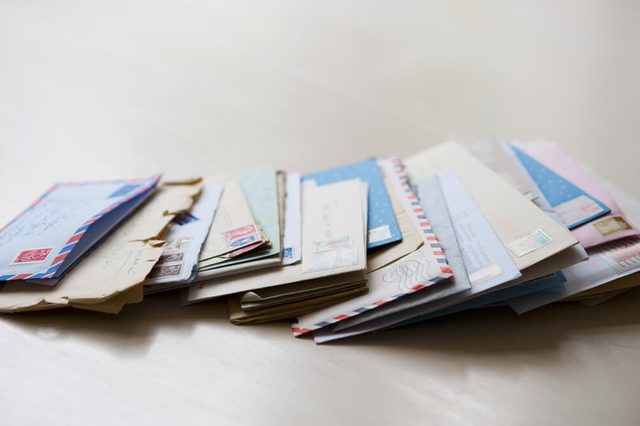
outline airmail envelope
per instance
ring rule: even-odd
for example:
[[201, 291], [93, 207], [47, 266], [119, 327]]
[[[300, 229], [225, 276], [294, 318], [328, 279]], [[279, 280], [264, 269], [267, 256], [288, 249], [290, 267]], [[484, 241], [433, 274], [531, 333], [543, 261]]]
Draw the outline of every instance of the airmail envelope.
[[325, 327], [374, 309], [420, 290], [436, 283], [445, 278], [440, 278], [441, 273], [438, 263], [434, 261], [430, 247], [423, 247], [404, 257], [382, 268], [368, 274], [368, 283], [369, 291], [365, 294], [308, 314], [298, 317], [295, 323], [292, 323], [292, 332], [297, 336]]
[[366, 197], [367, 185], [358, 179], [354, 179], [321, 186], [310, 184], [304, 185], [302, 191], [302, 260], [298, 263], [265, 270], [218, 278], [189, 288], [184, 303], [190, 304], [216, 297], [258, 289], [320, 278], [362, 270], [362, 281], [366, 264]]
[[[572, 231], [586, 249], [603, 243], [640, 234], [627, 219], [616, 201], [598, 180], [579, 164], [564, 153], [557, 144], [546, 142], [536, 142], [522, 145], [512, 145], [511, 148], [518, 154], [518, 158], [544, 195], [558, 213], [569, 218], [568, 221], [573, 222]], [[545, 186], [546, 182], [557, 183], [553, 186]], [[552, 201], [558, 199], [557, 204]], [[556, 185], [560, 181], [562, 185]]]
[[176, 214], [189, 210], [202, 189], [201, 183], [190, 182], [186, 184], [164, 184], [159, 186], [153, 197], [101, 244], [57, 285], [53, 287], [45, 287], [17, 281], [7, 282], [0, 292], [0, 312], [11, 312], [50, 309], [78, 304], [85, 310], [89, 304], [99, 304], [134, 288], [142, 283], [161, 255], [164, 249], [162, 237]]
[[149, 196], [157, 184], [159, 175], [147, 179], [70, 183], [56, 184], [35, 203], [10, 223], [0, 230], [0, 281], [17, 280], [25, 280], [45, 284], [55, 284], [64, 273], [75, 264]]
[[426, 150], [409, 158], [405, 161], [410, 178], [414, 181], [437, 172], [452, 171], [459, 177], [490, 224], [503, 244], [508, 249], [514, 263], [519, 270], [523, 270], [576, 244], [577, 240], [566, 228], [556, 222], [515, 189], [503, 180], [461, 146], [453, 142], [448, 142]]

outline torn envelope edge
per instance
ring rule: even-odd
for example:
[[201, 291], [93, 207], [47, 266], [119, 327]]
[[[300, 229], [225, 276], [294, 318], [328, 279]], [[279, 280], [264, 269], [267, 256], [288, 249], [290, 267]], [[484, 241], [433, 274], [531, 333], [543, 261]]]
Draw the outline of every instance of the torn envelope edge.
[[[189, 182], [184, 186], [178, 182], [171, 182], [166, 185], [163, 183], [148, 201], [126, 222], [122, 225], [89, 256], [81, 263], [57, 286], [49, 288], [35, 288], [31, 285], [23, 283], [8, 283], [0, 290], [0, 312], [15, 312], [50, 309], [60, 307], [72, 307], [77, 303], [82, 305], [99, 304], [127, 291], [143, 282], [146, 276], [158, 260], [164, 249], [164, 241], [159, 239], [166, 233], [171, 222], [177, 214], [189, 210], [202, 190], [202, 184]], [[86, 279], [76, 277], [87, 269], [90, 274], [93, 268], [102, 268], [96, 262], [109, 255], [102, 256], [101, 250], [107, 251], [125, 247], [129, 247], [129, 251], [136, 251], [142, 258], [136, 259], [139, 269], [129, 282], [118, 283], [107, 289], [96, 289], [94, 294], [77, 281]], [[137, 226], [141, 228], [139, 232], [144, 234], [130, 239], [128, 233]], [[118, 241], [120, 234], [127, 238], [118, 245], [113, 241]], [[68, 289], [72, 291], [82, 289], [74, 295], [69, 295]], [[151, 226], [155, 227], [152, 229], [143, 229]], [[184, 191], [177, 191], [182, 186]], [[69, 289], [69, 282], [73, 283]], [[161, 190], [164, 184], [165, 191]]]

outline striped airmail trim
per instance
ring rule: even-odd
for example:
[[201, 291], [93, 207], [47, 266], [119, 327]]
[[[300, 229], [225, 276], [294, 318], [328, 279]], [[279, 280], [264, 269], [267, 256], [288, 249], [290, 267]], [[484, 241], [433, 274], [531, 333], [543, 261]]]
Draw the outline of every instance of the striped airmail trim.
[[[0, 276], [0, 281], [32, 280], [53, 278], [55, 274], [69, 254], [81, 239], [92, 224], [108, 213], [139, 195], [158, 183], [160, 175], [152, 177], [148, 185], [144, 185], [132, 192], [125, 195], [109, 206], [87, 220], [70, 236], [61, 250], [60, 250], [47, 271], [36, 274], [17, 274]], [[106, 181], [67, 182], [55, 184], [37, 200], [13, 220], [0, 230], [0, 232], [16, 220], [38, 205], [56, 188], [62, 186], [83, 185], [101, 183], [138, 183], [147, 179], [134, 179], [136, 180]]]
[[411, 212], [416, 218], [419, 224], [425, 240], [429, 244], [432, 249], [433, 254], [440, 265], [441, 270], [443, 274], [448, 274], [449, 277], [454, 273], [448, 264], [446, 257], [437, 237], [434, 233], [423, 209], [417, 197], [409, 185], [406, 169], [401, 159], [397, 157], [388, 158], [393, 166], [396, 176], [401, 186], [403, 194], [411, 207]]
[[330, 319], [305, 328], [298, 327], [298, 321], [294, 319], [291, 324], [292, 331], [295, 337], [303, 335], [382, 306], [406, 295], [414, 293], [437, 283], [447, 280], [453, 276], [453, 272], [448, 263], [442, 247], [433, 231], [422, 207], [413, 191], [411, 190], [406, 173], [405, 167], [401, 159], [396, 157], [388, 158], [393, 166], [395, 174], [395, 178], [400, 182], [403, 194], [411, 207], [411, 213], [415, 215], [425, 239], [431, 248], [434, 256], [440, 266], [441, 274], [424, 283], [414, 285], [406, 291], [394, 295], [388, 298], [374, 302], [366, 306], [357, 309], [351, 312], [338, 315]]
[[309, 327], [299, 329], [297, 320], [293, 319], [291, 323], [291, 327], [294, 337], [298, 337], [311, 332], [325, 327], [346, 319], [351, 318], [363, 313], [377, 308], [405, 296], [411, 294], [447, 279], [451, 276], [444, 274], [424, 283], [414, 285], [409, 289], [407, 291], [401, 292], [389, 297], [372, 303], [347, 313], [340, 314], [328, 320], [320, 322]]

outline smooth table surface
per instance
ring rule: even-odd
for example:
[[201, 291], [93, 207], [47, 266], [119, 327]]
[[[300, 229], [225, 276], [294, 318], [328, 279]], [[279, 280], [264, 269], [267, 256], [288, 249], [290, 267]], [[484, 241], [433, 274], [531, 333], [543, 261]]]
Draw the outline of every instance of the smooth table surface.
[[[638, 2], [554, 1], [423, 2], [179, 1], [50, 1], [0, 1], [0, 223], [8, 221], [55, 181], [140, 176], [162, 171], [172, 176], [212, 174], [268, 163], [289, 170], [308, 171], [377, 155], [406, 155], [449, 138], [463, 141], [548, 138], [638, 198], [640, 71], [640, 6]], [[0, 317], [0, 425], [43, 424], [91, 425], [136, 424], [588, 424], [639, 424], [640, 415], [640, 290], [634, 290], [593, 309], [574, 304], [556, 304], [519, 317], [508, 309], [479, 310], [325, 346], [293, 338], [285, 322], [242, 328], [228, 324], [224, 305], [217, 301], [182, 308], [176, 294], [157, 295], [114, 316], [75, 311], [56, 311]]]

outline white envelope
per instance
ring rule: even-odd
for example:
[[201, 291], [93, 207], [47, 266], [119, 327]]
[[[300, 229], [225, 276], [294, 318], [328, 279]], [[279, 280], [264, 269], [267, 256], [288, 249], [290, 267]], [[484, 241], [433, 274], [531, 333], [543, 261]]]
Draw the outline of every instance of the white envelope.
[[292, 332], [297, 336], [319, 329], [377, 308], [423, 289], [440, 281], [439, 277], [442, 273], [429, 247], [424, 246], [402, 258], [367, 275], [369, 291], [362, 295], [311, 313], [298, 317], [292, 324]]
[[[451, 259], [454, 272], [454, 280], [471, 284], [467, 290], [447, 297], [421, 303], [403, 304], [401, 300], [395, 302], [406, 309], [363, 326], [362, 330], [370, 331], [370, 326], [385, 327], [453, 305], [466, 301], [521, 276], [520, 272], [513, 263], [508, 253], [456, 175], [450, 171], [437, 176], [440, 188], [434, 188], [433, 179], [427, 178], [419, 183], [419, 198], [425, 202], [425, 210], [430, 211], [437, 192], [442, 194], [454, 231], [453, 235], [446, 232], [439, 236], [442, 245], [454, 255], [459, 247], [463, 265], [459, 264], [455, 258]], [[343, 337], [341, 331], [334, 336], [329, 332], [318, 333], [317, 341], [322, 342]], [[351, 336], [349, 326], [354, 324], [345, 323], [333, 328], [337, 331], [343, 330]], [[419, 294], [414, 297], [418, 300]]]
[[304, 185], [302, 191], [302, 259], [300, 263], [226, 277], [222, 277], [190, 287], [183, 297], [183, 303], [189, 304], [231, 294], [331, 276], [356, 271], [364, 271], [366, 267], [366, 203], [367, 185], [356, 179], [322, 186]]
[[219, 184], [205, 183], [202, 193], [190, 211], [175, 218], [165, 238], [167, 242], [163, 254], [145, 281], [147, 295], [155, 290], [160, 291], [166, 290], [168, 287], [160, 284], [176, 284], [190, 281], [195, 275], [199, 255], [202, 245], [208, 234], [224, 187]]
[[387, 304], [338, 323], [332, 330], [342, 330], [357, 326], [358, 330], [362, 330], [358, 334], [370, 331], [405, 320], [421, 313], [425, 306], [429, 306], [436, 301], [464, 292], [471, 287], [465, 268], [460, 248], [456, 240], [455, 233], [437, 176], [431, 176], [423, 179], [419, 182], [418, 189], [421, 197], [420, 202], [424, 208], [427, 217], [433, 231], [438, 237], [440, 244], [446, 255], [448, 263], [453, 271], [454, 279], [427, 288], [417, 293], [398, 300], [394, 303]]
[[299, 262], [302, 255], [301, 251], [302, 239], [301, 233], [302, 229], [301, 220], [301, 175], [298, 173], [286, 173], [286, 179], [285, 214], [283, 226], [284, 226], [283, 243], [283, 265], [287, 265]]

